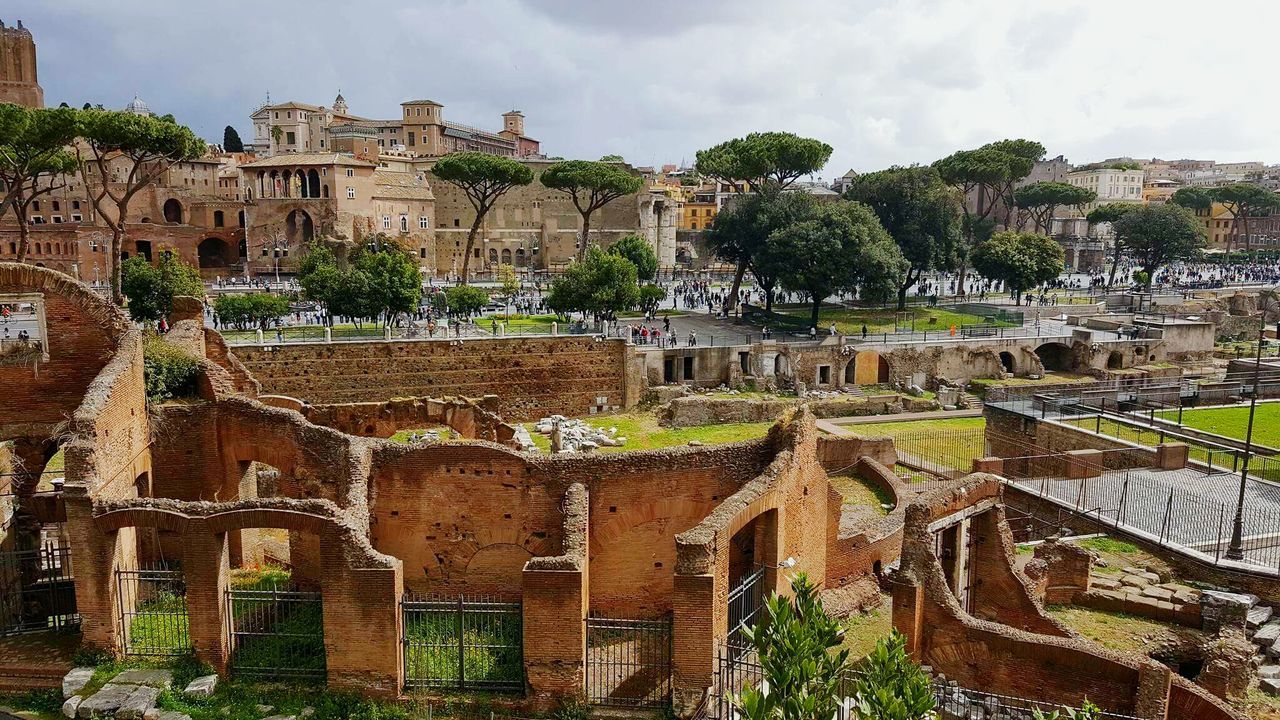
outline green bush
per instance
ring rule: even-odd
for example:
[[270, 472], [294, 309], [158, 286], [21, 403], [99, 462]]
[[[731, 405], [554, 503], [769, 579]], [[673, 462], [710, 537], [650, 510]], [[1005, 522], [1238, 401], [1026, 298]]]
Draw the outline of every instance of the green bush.
[[289, 300], [283, 296], [270, 293], [251, 293], [239, 295], [224, 295], [217, 298], [214, 303], [214, 311], [220, 322], [241, 329], [256, 327], [266, 329], [278, 319], [288, 314], [290, 310]]
[[165, 342], [160, 337], [150, 336], [144, 342], [144, 377], [148, 402], [157, 403], [176, 398], [192, 397], [196, 395], [200, 368], [197, 359], [178, 348]]
[[161, 252], [157, 265], [153, 266], [142, 257], [134, 256], [125, 261], [122, 266], [121, 290], [127, 299], [127, 309], [133, 320], [140, 322], [153, 322], [168, 316], [172, 311], [173, 297], [181, 295], [203, 298], [204, 288], [199, 272], [195, 267], [185, 263], [172, 252], [166, 250]]
[[444, 292], [449, 312], [458, 315], [465, 315], [469, 316], [477, 313], [489, 302], [488, 292], [482, 288], [466, 285], [461, 285], [448, 288]]

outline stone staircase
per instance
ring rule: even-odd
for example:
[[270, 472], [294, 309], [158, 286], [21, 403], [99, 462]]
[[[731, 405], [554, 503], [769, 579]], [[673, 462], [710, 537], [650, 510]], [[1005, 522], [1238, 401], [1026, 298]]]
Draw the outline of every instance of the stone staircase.
[[0, 694], [18, 694], [36, 690], [52, 689], [61, 687], [64, 670], [58, 667], [43, 666], [27, 667], [15, 667], [9, 666], [0, 668]]
[[982, 399], [966, 390], [961, 392], [959, 406], [968, 409], [974, 409], [981, 410], [984, 406]]

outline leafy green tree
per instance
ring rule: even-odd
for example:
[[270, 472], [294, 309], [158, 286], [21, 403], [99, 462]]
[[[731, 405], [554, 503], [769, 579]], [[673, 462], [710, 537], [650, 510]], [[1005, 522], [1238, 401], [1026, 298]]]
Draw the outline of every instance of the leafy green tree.
[[547, 298], [547, 305], [558, 313], [579, 312], [590, 313], [597, 319], [612, 318], [616, 312], [635, 307], [641, 298], [635, 265], [623, 256], [606, 253], [593, 246], [584, 261], [570, 265], [561, 277], [553, 282]]
[[1190, 186], [1181, 188], [1174, 192], [1170, 198], [1170, 202], [1194, 211], [1210, 211], [1214, 200], [1211, 191], [1205, 188]]
[[713, 226], [708, 229], [705, 236], [709, 246], [716, 255], [727, 262], [732, 262], [751, 271], [759, 287], [765, 291], [765, 308], [770, 311], [781, 273], [790, 265], [790, 258], [770, 241], [773, 232], [783, 227], [809, 217], [815, 211], [816, 203], [811, 195], [804, 193], [784, 193], [776, 185], [767, 184], [759, 192], [738, 198], [719, 213]]
[[996, 233], [977, 247], [973, 254], [973, 267], [986, 278], [1003, 281], [1006, 289], [1014, 291], [1015, 302], [1020, 302], [1023, 292], [1056, 278], [1062, 270], [1064, 253], [1060, 245], [1049, 237], [1033, 233], [1002, 231]]
[[836, 717], [841, 703], [841, 683], [849, 656], [848, 648], [840, 648], [844, 634], [839, 622], [825, 612], [818, 596], [819, 588], [800, 572], [792, 582], [793, 598], [786, 598], [776, 593], [766, 601], [764, 617], [755, 627], [744, 629], [744, 635], [757, 653], [763, 674], [763, 682], [760, 688], [749, 688], [733, 698], [740, 716], [746, 720], [811, 720]]
[[465, 251], [463, 256], [462, 283], [466, 285], [469, 281], [469, 267], [477, 234], [487, 214], [500, 198], [513, 188], [530, 184], [533, 180], [533, 172], [528, 166], [512, 158], [477, 152], [460, 152], [443, 156], [435, 164], [431, 171], [436, 177], [457, 187], [466, 195], [475, 212], [475, 217], [469, 229]]
[[1280, 209], [1280, 196], [1272, 191], [1250, 183], [1234, 183], [1209, 190], [1211, 198], [1222, 205], [1232, 215], [1233, 231], [1228, 237], [1227, 253], [1229, 258], [1232, 248], [1233, 242], [1239, 234], [1239, 228], [1243, 229], [1246, 253], [1251, 249], [1251, 237], [1249, 231], [1249, 218], [1270, 214]]
[[464, 317], [469, 317], [480, 312], [489, 301], [489, 293], [482, 288], [464, 285], [447, 288], [444, 292], [448, 310], [452, 314]]
[[907, 261], [906, 271], [897, 281], [898, 310], [905, 310], [908, 290], [917, 284], [924, 272], [948, 267], [954, 255], [960, 229], [960, 201], [955, 191], [944, 183], [935, 168], [926, 166], [899, 167], [860, 175], [845, 194], [847, 199], [863, 203], [872, 209]]
[[[1034, 141], [1019, 139], [993, 142], [974, 150], [961, 150], [933, 164], [945, 182], [960, 191], [964, 199], [962, 205], [964, 220], [962, 228], [964, 240], [957, 252], [959, 287], [964, 288], [969, 254], [994, 229], [993, 212], [1003, 204], [1005, 212], [1004, 223], [1007, 228], [1010, 224], [1010, 215], [1014, 206], [1013, 188], [1018, 181], [1030, 174], [1036, 161], [1044, 157], [1044, 146]], [[970, 194], [976, 196], [972, 210], [969, 199]]]
[[77, 130], [77, 116], [74, 110], [64, 108], [48, 109], [30, 109], [13, 104], [0, 104], [0, 192], [3, 196], [0, 206], [0, 218], [11, 208], [14, 212], [19, 234], [17, 261], [23, 263], [30, 246], [29, 208], [42, 197], [66, 186], [67, 175], [76, 169], [75, 157], [65, 148], [74, 140]]
[[[1091, 229], [1099, 224], [1106, 223], [1113, 225], [1129, 209], [1135, 206], [1135, 203], [1107, 203], [1096, 207], [1089, 212], [1086, 219]], [[1121, 243], [1112, 241], [1112, 254], [1111, 265], [1106, 288], [1111, 288], [1114, 283], [1114, 279], [1121, 257]]]
[[667, 294], [666, 290], [662, 286], [651, 284], [640, 285], [639, 292], [639, 299], [638, 303], [641, 309], [647, 312], [656, 312], [661, 302], [666, 298]]
[[508, 306], [520, 289], [520, 283], [514, 267], [508, 264], [504, 264], [499, 266], [497, 273], [499, 285], [504, 301], [504, 312], [508, 311]]
[[131, 257], [122, 264], [122, 291], [128, 302], [127, 309], [132, 319], [138, 322], [155, 322], [168, 317], [172, 310], [174, 297], [181, 295], [204, 298], [204, 287], [199, 272], [195, 267], [185, 263], [170, 250], [161, 250], [157, 265], [152, 265], [140, 256]]
[[320, 305], [325, 311], [325, 321], [327, 325], [332, 325], [334, 315], [338, 314], [333, 309], [333, 305], [343, 284], [343, 269], [340, 268], [338, 259], [331, 249], [323, 242], [316, 240], [309, 244], [299, 264], [297, 278], [303, 297]]
[[165, 174], [174, 163], [196, 159], [206, 152], [206, 144], [188, 128], [179, 124], [170, 116], [145, 116], [127, 112], [95, 109], [78, 112], [78, 134], [82, 141], [74, 146], [81, 177], [98, 217], [108, 226], [112, 234], [109, 246], [110, 282], [115, 303], [122, 303], [120, 255], [131, 203], [136, 194]]
[[616, 154], [607, 154], [600, 158], [599, 162], [612, 163], [619, 163], [624, 162], [623, 156]]
[[1029, 213], [1035, 224], [1035, 232], [1051, 233], [1053, 216], [1059, 206], [1073, 206], [1078, 208], [1095, 200], [1097, 196], [1096, 192], [1090, 189], [1054, 181], [1041, 181], [1018, 188], [1014, 191], [1015, 207]]
[[242, 140], [239, 135], [237, 130], [231, 125], [227, 125], [224, 129], [223, 138], [223, 151], [230, 153], [237, 153], [244, 152], [244, 148]]
[[874, 650], [859, 665], [860, 673], [856, 676], [855, 689], [859, 720], [931, 720], [936, 703], [929, 678], [918, 665], [912, 662], [905, 648], [907, 638], [894, 628], [889, 637], [879, 639]]
[[577, 256], [579, 261], [586, 260], [592, 214], [609, 203], [621, 197], [639, 192], [643, 186], [643, 178], [615, 164], [577, 160], [558, 162], [542, 172], [539, 179], [544, 186], [568, 195], [582, 217], [582, 228]]
[[623, 237], [608, 248], [609, 253], [627, 258], [636, 266], [638, 279], [642, 281], [652, 281], [656, 275], [658, 263], [656, 254], [648, 242], [641, 235], [630, 234]]
[[362, 250], [356, 256], [353, 264], [355, 271], [367, 278], [364, 296], [372, 313], [370, 317], [381, 322], [387, 328], [400, 313], [412, 313], [416, 308], [422, 292], [422, 278], [417, 261], [412, 254], [391, 243], [381, 244], [378, 250]]
[[290, 312], [290, 304], [286, 297], [270, 293], [251, 293], [247, 294], [222, 295], [214, 300], [214, 311], [219, 320], [224, 326], [228, 325], [243, 329], [256, 326], [262, 329], [267, 329], [278, 320]]
[[1145, 285], [1149, 286], [1159, 268], [1169, 263], [1197, 259], [1205, 245], [1204, 227], [1191, 211], [1178, 205], [1167, 203], [1160, 205], [1142, 205], [1131, 208], [1113, 223], [1117, 243], [1122, 247], [1122, 251], [1137, 261], [1146, 276]]
[[843, 201], [817, 204], [811, 216], [776, 230], [770, 236], [771, 251], [789, 259], [779, 273], [782, 287], [793, 291], [807, 293], [812, 303], [810, 325], [817, 328], [822, 300], [835, 293], [859, 290], [864, 299], [884, 299], [891, 295], [898, 279], [906, 270], [907, 262], [870, 209], [859, 203]]
[[[740, 194], [753, 187], [762, 191], [771, 186], [775, 190], [784, 190], [801, 177], [815, 172], [824, 167], [833, 150], [828, 144], [815, 139], [802, 137], [786, 132], [759, 132], [730, 140], [696, 153], [696, 167], [698, 174], [728, 185]], [[733, 283], [725, 301], [725, 311], [731, 310], [738, 299], [742, 279], [752, 261], [752, 254], [748, 248], [736, 248], [732, 246], [733, 235], [722, 235], [717, 253], [725, 262], [734, 262], [737, 266]]]

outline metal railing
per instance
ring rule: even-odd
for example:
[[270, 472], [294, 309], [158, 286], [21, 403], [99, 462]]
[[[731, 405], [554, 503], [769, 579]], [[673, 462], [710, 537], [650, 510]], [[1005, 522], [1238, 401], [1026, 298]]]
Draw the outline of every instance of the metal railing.
[[730, 590], [727, 600], [729, 636], [728, 643], [730, 647], [744, 647], [747, 641], [742, 631], [754, 626], [757, 618], [763, 607], [765, 596], [764, 582], [767, 568], [761, 566], [744, 574]]
[[186, 600], [186, 585], [181, 571], [162, 566], [140, 569], [121, 569], [116, 571], [122, 644], [125, 654], [135, 656], [170, 656], [187, 654], [192, 647], [189, 629], [189, 618]]
[[631, 708], [662, 708], [671, 706], [672, 622], [669, 616], [659, 619], [629, 619], [590, 617], [586, 619], [587, 647], [585, 691], [588, 702], [598, 705]]
[[229, 589], [226, 595], [231, 654], [230, 669], [238, 675], [260, 678], [324, 678], [326, 671], [326, 653], [324, 644], [323, 615], [321, 593], [300, 591], [291, 587], [273, 587], [266, 589]]
[[477, 597], [424, 597], [406, 596], [402, 601], [405, 674], [407, 687], [503, 690], [522, 690], [524, 685], [523, 661], [522, 604]]
[[77, 612], [69, 549], [47, 541], [40, 547], [30, 550], [16, 550], [0, 552], [0, 636], [68, 628], [79, 625], [80, 618]]

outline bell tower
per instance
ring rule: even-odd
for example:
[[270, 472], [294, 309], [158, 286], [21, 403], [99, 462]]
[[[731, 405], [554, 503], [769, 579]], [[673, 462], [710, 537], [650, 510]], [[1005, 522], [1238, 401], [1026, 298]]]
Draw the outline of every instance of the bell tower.
[[28, 31], [19, 19], [16, 27], [8, 27], [0, 20], [0, 101], [36, 108], [44, 107], [43, 92], [37, 81], [37, 63], [35, 43], [29, 29]]

